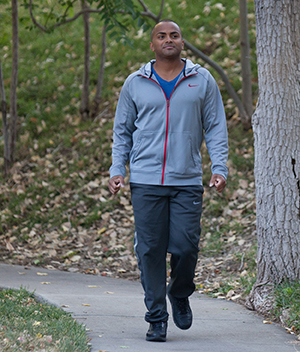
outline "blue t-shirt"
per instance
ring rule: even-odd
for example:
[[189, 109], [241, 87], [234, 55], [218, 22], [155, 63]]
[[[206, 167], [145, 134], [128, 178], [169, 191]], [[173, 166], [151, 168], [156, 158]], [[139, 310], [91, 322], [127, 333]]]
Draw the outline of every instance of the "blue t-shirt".
[[179, 77], [183, 71], [185, 67], [185, 65], [183, 69], [179, 74], [177, 77], [170, 81], [167, 81], [163, 79], [158, 75], [153, 67], [152, 65], [152, 70], [162, 88], [165, 93], [168, 100], [169, 100], [171, 94]]

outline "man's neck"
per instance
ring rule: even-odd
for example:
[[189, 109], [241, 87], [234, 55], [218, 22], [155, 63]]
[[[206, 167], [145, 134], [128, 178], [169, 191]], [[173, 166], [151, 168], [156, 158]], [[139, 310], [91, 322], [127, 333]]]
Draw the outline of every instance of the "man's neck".
[[155, 64], [154, 62], [153, 66], [157, 74], [163, 79], [167, 81], [170, 81], [177, 77], [182, 70], [184, 66], [184, 62], [179, 58], [178, 60], [164, 60], [156, 59]]

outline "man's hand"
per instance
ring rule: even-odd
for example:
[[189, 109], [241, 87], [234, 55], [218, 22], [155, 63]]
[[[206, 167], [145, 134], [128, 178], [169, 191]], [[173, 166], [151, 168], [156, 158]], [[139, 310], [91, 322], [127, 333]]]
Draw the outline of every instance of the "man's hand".
[[221, 193], [224, 189], [226, 185], [226, 181], [224, 177], [220, 175], [216, 174], [213, 174], [210, 180], [209, 186], [211, 187], [215, 186], [217, 191], [217, 192]]
[[111, 193], [114, 195], [119, 191], [121, 187], [124, 187], [124, 180], [123, 176], [120, 175], [112, 177], [109, 181], [108, 186], [108, 187]]

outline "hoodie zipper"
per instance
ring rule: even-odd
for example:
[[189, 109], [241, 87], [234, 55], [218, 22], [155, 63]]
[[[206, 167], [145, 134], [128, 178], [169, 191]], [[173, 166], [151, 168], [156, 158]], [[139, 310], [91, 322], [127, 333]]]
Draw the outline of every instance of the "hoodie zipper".
[[185, 79], [191, 76], [196, 75], [198, 74], [196, 73], [194, 73], [187, 76], [184, 76], [174, 87], [170, 95], [169, 99], [167, 99], [167, 97], [164, 91], [160, 85], [154, 80], [151, 78], [142, 75], [142, 77], [144, 77], [152, 81], [158, 85], [164, 93], [167, 104], [167, 108], [166, 125], [165, 139], [164, 148], [163, 165], [161, 181], [161, 185], [163, 185], [164, 184], [165, 170], [166, 165], [167, 149], [168, 134], [169, 124], [169, 119], [170, 101], [171, 97], [174, 91], [179, 84], [180, 83]]
[[164, 180], [165, 170], [166, 163], [167, 147], [168, 136], [169, 122], [169, 111], [170, 99], [172, 94], [172, 92], [168, 101], [167, 99], [167, 112], [166, 129], [165, 140], [164, 149], [163, 166], [161, 182], [162, 186], [164, 184]]

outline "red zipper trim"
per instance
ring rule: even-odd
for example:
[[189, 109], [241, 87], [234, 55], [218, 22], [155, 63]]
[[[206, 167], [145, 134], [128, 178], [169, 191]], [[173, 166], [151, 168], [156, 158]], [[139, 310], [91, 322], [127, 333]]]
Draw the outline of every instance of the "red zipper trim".
[[163, 166], [161, 182], [162, 186], [164, 184], [165, 168], [166, 164], [167, 146], [168, 137], [169, 119], [169, 100], [167, 100], [167, 112], [166, 129], [165, 140], [164, 151]]
[[173, 93], [176, 88], [179, 84], [181, 82], [188, 77], [195, 75], [199, 74], [198, 73], [194, 73], [187, 76], [184, 76], [174, 87], [170, 95], [169, 100], [168, 100], [166, 95], [164, 91], [160, 85], [154, 80], [153, 79], [146, 76], [142, 75], [141, 76], [146, 78], [152, 81], [158, 85], [160, 87], [164, 94], [166, 99], [167, 105], [167, 109], [166, 128], [165, 138], [164, 151], [163, 166], [161, 182], [162, 186], [164, 183], [165, 169], [166, 165], [167, 147], [168, 136], [169, 122], [169, 112], [170, 100]]

